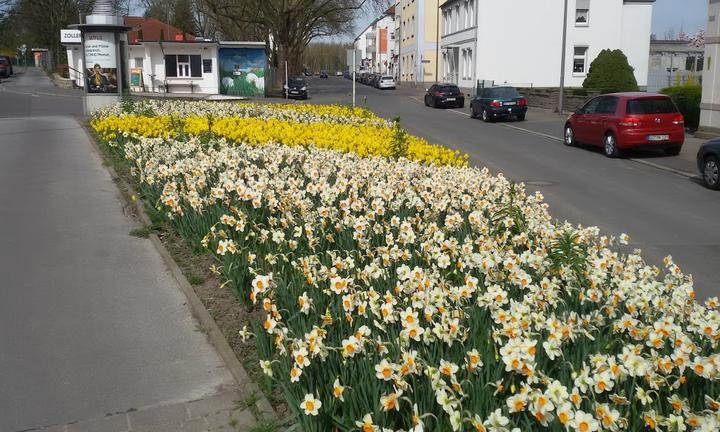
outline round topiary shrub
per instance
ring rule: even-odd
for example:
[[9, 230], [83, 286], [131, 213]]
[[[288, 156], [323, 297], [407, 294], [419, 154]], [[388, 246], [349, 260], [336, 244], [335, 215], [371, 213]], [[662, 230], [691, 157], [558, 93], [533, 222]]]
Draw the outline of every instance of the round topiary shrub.
[[629, 65], [627, 58], [621, 50], [613, 50], [605, 49], [600, 52], [596, 59], [592, 62], [587, 76], [583, 84], [583, 88], [599, 90], [602, 93], [607, 93], [633, 91], [638, 91], [638, 86], [634, 74], [634, 68]]

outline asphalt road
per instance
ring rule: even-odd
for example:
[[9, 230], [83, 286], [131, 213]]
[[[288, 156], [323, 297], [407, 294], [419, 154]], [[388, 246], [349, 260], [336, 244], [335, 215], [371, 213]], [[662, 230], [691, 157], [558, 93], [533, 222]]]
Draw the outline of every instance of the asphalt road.
[[[78, 121], [70, 115], [81, 112], [79, 93], [54, 88], [40, 71], [32, 69], [0, 84], [0, 304], [0, 432], [11, 432], [64, 424], [199, 399], [236, 384], [192, 316], [184, 296], [150, 241], [128, 235], [138, 225], [125, 215], [117, 189]], [[69, 430], [106, 431], [99, 427]]]
[[[502, 173], [512, 180], [525, 182], [529, 190], [538, 190], [544, 195], [554, 217], [577, 224], [598, 226], [606, 234], [627, 233], [631, 238], [631, 246], [641, 248], [648, 263], [660, 265], [663, 257], [670, 254], [684, 271], [693, 275], [699, 299], [720, 294], [720, 194], [704, 188], [695, 180], [645, 165], [641, 162], [681, 166], [685, 172], [693, 168], [690, 144], [681, 158], [664, 160], [656, 154], [635, 154], [633, 159], [608, 159], [596, 148], [568, 148], [558, 141], [512, 128], [534, 123], [535, 128], [549, 135], [561, 136], [562, 120], [546, 113], [529, 110], [527, 122], [487, 123], [469, 118], [469, 110], [426, 108], [422, 102], [421, 91], [414, 89], [380, 90], [357, 84], [357, 104], [367, 107], [385, 118], [400, 116], [403, 126], [410, 132], [469, 154], [472, 165], [488, 167], [493, 173]], [[310, 103], [350, 103], [352, 81], [334, 77], [323, 81], [315, 77], [309, 79]]]

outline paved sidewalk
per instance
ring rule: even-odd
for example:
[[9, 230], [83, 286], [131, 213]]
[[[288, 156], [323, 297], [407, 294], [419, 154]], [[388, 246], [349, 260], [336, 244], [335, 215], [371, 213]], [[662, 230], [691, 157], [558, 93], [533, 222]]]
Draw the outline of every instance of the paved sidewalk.
[[[184, 431], [247, 430], [258, 421], [246, 405], [254, 400], [245, 387], [240, 388], [188, 309], [187, 300], [150, 241], [128, 235], [137, 225], [126, 213], [116, 187], [75, 118], [58, 116], [0, 117], [0, 265], [2, 300], [0, 304], [0, 432], [40, 430], [71, 432]], [[40, 74], [27, 81], [15, 80], [15, 92], [30, 92], [32, 87], [44, 87]], [[41, 96], [30, 96], [34, 102], [17, 104], [32, 114]]]

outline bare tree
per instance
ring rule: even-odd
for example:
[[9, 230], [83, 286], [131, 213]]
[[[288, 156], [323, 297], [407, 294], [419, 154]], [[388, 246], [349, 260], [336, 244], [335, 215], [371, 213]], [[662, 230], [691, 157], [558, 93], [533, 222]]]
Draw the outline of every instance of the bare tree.
[[[359, 10], [364, 7], [381, 7], [387, 4], [387, 0], [197, 0], [203, 3], [203, 9], [211, 16], [220, 22], [260, 32], [261, 40], [272, 41], [273, 54], [271, 58], [272, 66], [282, 68], [287, 61], [289, 74], [296, 74], [302, 72], [302, 55], [306, 46], [315, 38], [346, 33], [353, 29], [353, 22]], [[276, 74], [273, 85], [278, 88], [282, 79], [280, 74]]]

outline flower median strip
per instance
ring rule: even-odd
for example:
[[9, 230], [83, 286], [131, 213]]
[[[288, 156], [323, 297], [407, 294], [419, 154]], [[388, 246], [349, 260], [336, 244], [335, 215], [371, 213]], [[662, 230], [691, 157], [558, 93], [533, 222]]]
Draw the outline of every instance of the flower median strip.
[[[102, 112], [92, 123], [106, 143], [126, 159], [140, 186], [140, 192], [191, 246], [211, 251], [217, 261], [211, 268], [239, 300], [262, 316], [240, 335], [254, 336], [262, 370], [284, 396], [305, 431], [536, 430], [717, 430], [718, 426], [718, 300], [696, 303], [691, 280], [667, 257], [664, 270], [648, 266], [637, 251], [622, 252], [628, 238], [602, 236], [597, 229], [554, 223], [540, 194], [527, 195], [522, 187], [485, 171], [464, 166], [462, 157], [444, 160], [435, 158], [389, 158], [397, 131], [388, 125], [289, 121], [283, 118], [233, 114], [207, 121], [208, 129], [193, 130], [187, 119], [202, 119], [203, 113], [180, 106], [175, 117], [171, 103], [154, 107], [176, 126], [154, 134], [103, 126], [134, 113]], [[317, 148], [318, 138], [297, 130], [309, 125], [389, 129], [391, 139], [374, 144], [374, 152], [356, 152], [347, 143], [353, 135], [336, 135], [337, 145]], [[280, 121], [284, 132], [266, 144], [237, 132], [244, 121], [257, 130]], [[307, 117], [319, 117], [308, 108]], [[229, 124], [216, 130], [219, 121]]]

